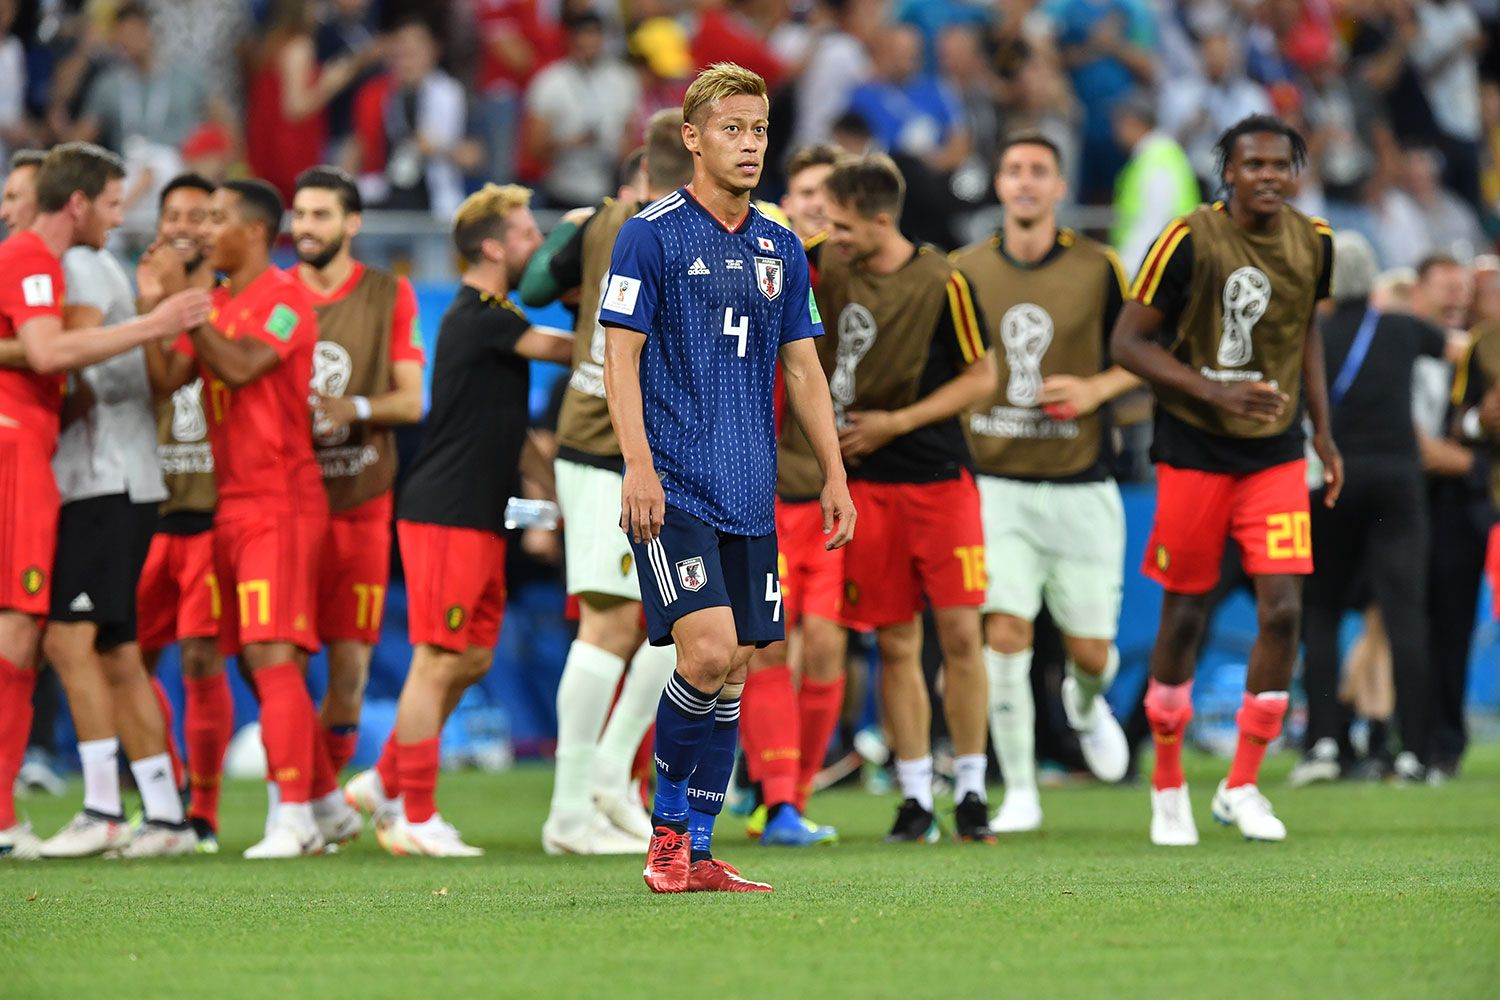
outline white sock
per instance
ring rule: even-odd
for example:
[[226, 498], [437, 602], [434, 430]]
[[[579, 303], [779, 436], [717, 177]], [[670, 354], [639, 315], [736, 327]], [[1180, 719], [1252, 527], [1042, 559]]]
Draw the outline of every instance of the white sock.
[[899, 786], [904, 798], [913, 799], [930, 813], [934, 808], [932, 787], [933, 765], [931, 754], [914, 760], [896, 760], [896, 767]]
[[1013, 654], [1003, 654], [985, 646], [984, 657], [989, 679], [989, 711], [991, 736], [1007, 791], [1036, 792], [1034, 735], [1035, 708], [1029, 678], [1033, 651], [1029, 649]]
[[555, 778], [551, 804], [551, 815], [587, 815], [591, 806], [591, 777], [596, 746], [625, 665], [623, 658], [576, 639], [570, 647], [557, 692], [558, 735], [555, 762]]
[[675, 646], [652, 646], [647, 642], [639, 648], [633, 658], [618, 700], [597, 746], [594, 763], [593, 788], [608, 792], [619, 792], [628, 784], [632, 765], [641, 742], [654, 720], [663, 690], [676, 665]]
[[954, 760], [955, 772], [955, 786], [954, 797], [956, 802], [961, 802], [970, 793], [976, 793], [982, 801], [986, 800], [985, 777], [987, 766], [987, 759], [985, 754], [957, 755]]
[[1109, 689], [1119, 669], [1119, 656], [1118, 649], [1111, 645], [1103, 674], [1095, 675], [1081, 669], [1070, 657], [1066, 663], [1066, 670], [1076, 683], [1078, 699], [1073, 708], [1078, 717], [1087, 717], [1092, 710], [1095, 699]]
[[277, 819], [280, 802], [279, 785], [273, 780], [268, 780], [266, 785], [268, 804], [265, 825], [265, 835], [268, 836]]
[[276, 814], [279, 820], [288, 824], [303, 834], [317, 829], [311, 804], [305, 803], [279, 803], [276, 809]]
[[175, 784], [172, 763], [168, 753], [164, 752], [156, 755], [131, 762], [130, 767], [142, 800], [144, 816], [149, 820], [176, 825], [185, 822], [181, 798]]
[[315, 800], [311, 803], [313, 815], [318, 816], [329, 816], [341, 814], [349, 808], [341, 790], [337, 789]]
[[84, 807], [95, 812], [111, 816], [121, 816], [123, 812], [119, 779], [118, 762], [119, 743], [117, 736], [102, 739], [78, 742], [78, 748], [84, 780]]

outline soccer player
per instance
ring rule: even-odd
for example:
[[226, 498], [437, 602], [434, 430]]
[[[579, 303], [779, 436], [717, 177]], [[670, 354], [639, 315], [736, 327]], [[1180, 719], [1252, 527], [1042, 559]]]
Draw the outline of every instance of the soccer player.
[[1106, 467], [1109, 428], [1099, 408], [1140, 381], [1107, 361], [1108, 337], [1126, 296], [1124, 271], [1113, 250], [1057, 226], [1056, 208], [1068, 189], [1056, 145], [1038, 133], [1021, 133], [1005, 142], [995, 180], [996, 193], [1005, 211], [1003, 228], [994, 236], [958, 251], [952, 258], [970, 282], [991, 326], [992, 342], [1001, 345], [999, 391], [971, 414], [968, 422], [984, 517], [987, 586], [984, 609], [991, 735], [1006, 787], [1002, 806], [989, 825], [997, 833], [1035, 830], [1043, 820], [1035, 777], [1034, 708], [1030, 678], [1034, 621], [1044, 600], [1063, 635], [1068, 661], [1061, 697], [1068, 722], [1078, 733], [1085, 761], [1102, 781], [1119, 781], [1130, 757], [1124, 734], [1103, 698], [1119, 666], [1115, 640], [1123, 583], [1125, 528], [1122, 501]]
[[6, 235], [13, 235], [29, 227], [36, 216], [36, 177], [47, 154], [39, 150], [23, 149], [13, 153], [8, 164], [6, 178], [0, 192], [0, 224], [4, 224]]
[[780, 355], [790, 404], [810, 437], [826, 479], [821, 499], [827, 546], [842, 547], [854, 532], [854, 508], [845, 482], [825, 379], [812, 340], [822, 331], [798, 237], [751, 207], [750, 194], [760, 179], [767, 139], [769, 104], [763, 79], [733, 64], [715, 64], [697, 76], [684, 97], [682, 137], [694, 160], [692, 181], [625, 223], [616, 241], [599, 321], [607, 335], [604, 377], [610, 416], [625, 460], [621, 523], [632, 543], [651, 643], [675, 643], [678, 661], [657, 709], [654, 755], [658, 778], [644, 879], [653, 892], [771, 890], [712, 857], [711, 838], [733, 767], [740, 698], [752, 649], [784, 638], [774, 519], [776, 358]]
[[[579, 633], [569, 650], [557, 694], [558, 734], [554, 791], [541, 842], [549, 853], [643, 853], [651, 833], [650, 821], [628, 791], [630, 768], [675, 662], [674, 649], [643, 643], [639, 583], [629, 542], [619, 528], [623, 459], [610, 420], [603, 379], [605, 339], [598, 317], [614, 244], [620, 228], [649, 202], [668, 196], [692, 177], [692, 159], [682, 141], [680, 109], [659, 110], [647, 124], [644, 199], [606, 200], [550, 262], [549, 268], [556, 287], [580, 289], [573, 367], [558, 419], [559, 452], [555, 464], [558, 498], [566, 524], [564, 536], [568, 592], [579, 597]], [[612, 713], [610, 708], [628, 657], [632, 664]]]
[[[161, 651], [177, 641], [185, 692], [184, 728], [190, 798], [187, 817], [197, 836], [199, 852], [217, 854], [218, 806], [225, 751], [233, 734], [234, 715], [231, 688], [217, 641], [223, 601], [214, 571], [213, 518], [217, 498], [201, 378], [190, 356], [147, 344], [147, 364], [157, 396], [157, 452], [168, 493], [136, 590], [139, 639], [148, 668], [154, 673]], [[137, 269], [138, 302], [143, 310], [162, 298], [164, 269], [175, 282], [178, 271], [189, 287], [210, 290], [216, 278], [205, 254], [210, 203], [215, 185], [197, 174], [181, 174], [168, 182], [160, 196], [157, 238]]]
[[[66, 290], [61, 257], [73, 245], [101, 246], [109, 230], [119, 224], [122, 212], [124, 166], [117, 156], [87, 143], [67, 143], [52, 149], [35, 178], [37, 213], [29, 227], [0, 243], [0, 477], [13, 486], [0, 493], [0, 595], [0, 856], [28, 859], [40, 856], [41, 841], [15, 817], [13, 791], [28, 737], [40, 622], [50, 611], [50, 572], [55, 551], [59, 496], [50, 461], [57, 441], [66, 374], [200, 322], [210, 305], [203, 292], [185, 292], [165, 300], [147, 315], [107, 327], [65, 329], [63, 312]], [[129, 837], [128, 830], [112, 831], [109, 846], [120, 846]]]
[[[502, 622], [506, 599], [504, 517], [507, 500], [520, 492], [520, 458], [527, 435], [530, 359], [567, 363], [573, 340], [537, 331], [506, 297], [542, 240], [529, 206], [531, 192], [522, 186], [489, 184], [464, 201], [455, 214], [452, 240], [467, 264], [460, 290], [443, 318], [433, 366], [432, 405], [422, 443], [397, 503], [397, 530], [408, 590], [409, 631], [415, 654], [398, 703], [396, 725], [374, 775], [363, 774], [350, 781], [349, 796], [377, 815], [376, 838], [393, 854], [450, 857], [478, 856], [482, 849], [468, 845], [436, 809], [440, 729], [465, 690], [488, 671]], [[400, 795], [400, 809], [390, 801]]]
[[[835, 843], [837, 830], [811, 822], [804, 817], [813, 778], [820, 768], [843, 704], [845, 684], [844, 665], [847, 643], [843, 609], [845, 548], [825, 549], [819, 496], [824, 480], [805, 434], [783, 411], [778, 439], [776, 516], [780, 581], [789, 642], [774, 643], [752, 656], [741, 708], [741, 735], [748, 773], [758, 789], [759, 803], [747, 822], [747, 831], [764, 845], [801, 846]], [[813, 146], [797, 151], [788, 163], [788, 191], [780, 203], [806, 252], [813, 256], [827, 237], [826, 192], [822, 184], [842, 155], [831, 146]]]
[[875, 627], [882, 660], [881, 695], [903, 797], [888, 842], [933, 842], [939, 835], [932, 794], [931, 708], [921, 664], [923, 607], [932, 606], [945, 668], [944, 704], [955, 753], [955, 835], [960, 841], [992, 842], [985, 792], [986, 689], [979, 610], [985, 598], [985, 553], [979, 494], [958, 414], [992, 396], [999, 382], [986, 327], [967, 280], [939, 251], [914, 245], [899, 233], [905, 180], [889, 157], [876, 155], [837, 165], [828, 177], [829, 251], [819, 258], [818, 309], [836, 322], [836, 334], [823, 350], [840, 427], [840, 443], [865, 526], [845, 559], [849, 614]]
[[284, 211], [279, 195], [264, 181], [229, 181], [214, 193], [209, 211], [208, 264], [226, 276], [212, 320], [192, 328], [189, 347], [202, 370], [218, 492], [213, 532], [217, 581], [230, 606], [220, 625], [220, 650], [226, 655], [238, 655], [249, 669], [260, 701], [262, 736], [278, 797], [262, 840], [245, 851], [247, 859], [279, 859], [322, 852], [326, 840], [310, 804], [315, 783], [329, 781], [331, 766], [316, 735], [316, 712], [305, 681], [306, 657], [317, 650], [316, 589], [320, 550], [327, 530], [328, 505], [311, 442], [307, 397], [318, 333], [312, 298], [294, 277], [271, 266], [269, 255]]
[[1182, 740], [1190, 717], [1194, 654], [1205, 628], [1225, 542], [1233, 536], [1257, 596], [1259, 631], [1250, 659], [1234, 760], [1212, 803], [1215, 820], [1235, 824], [1248, 840], [1283, 841], [1286, 829], [1256, 785], [1265, 749], [1281, 732], [1299, 640], [1301, 577], [1312, 572], [1309, 505], [1301, 416], [1305, 406], [1327, 486], [1325, 502], [1332, 507], [1343, 483], [1341, 460], [1331, 435], [1321, 336], [1313, 322], [1315, 305], [1329, 295], [1333, 250], [1327, 223], [1302, 215], [1285, 202], [1308, 152], [1301, 134], [1275, 117], [1258, 115], [1245, 118], [1221, 135], [1216, 148], [1227, 200], [1202, 207], [1166, 227], [1144, 261], [1110, 340], [1114, 361], [1152, 384], [1158, 397], [1152, 452], [1158, 475], [1157, 510], [1142, 572], [1166, 588], [1145, 705], [1157, 752], [1153, 778], [1151, 838], [1156, 845], [1196, 845], [1198, 836], [1181, 767]]
[[[424, 358], [415, 293], [408, 281], [354, 259], [350, 246], [363, 221], [360, 194], [352, 178], [338, 168], [322, 166], [304, 171], [297, 179], [290, 225], [299, 260], [293, 272], [314, 298], [320, 340], [315, 351], [312, 387], [317, 396], [313, 436], [330, 503], [330, 522], [321, 557], [317, 617], [320, 637], [328, 648], [329, 681], [321, 711], [319, 737], [326, 748], [335, 776], [348, 764], [356, 749], [360, 712], [374, 644], [378, 641], [388, 579], [396, 462], [393, 426], [418, 422], [422, 415]], [[327, 840], [346, 841], [358, 833], [359, 819], [335, 784], [314, 789], [314, 808]]]

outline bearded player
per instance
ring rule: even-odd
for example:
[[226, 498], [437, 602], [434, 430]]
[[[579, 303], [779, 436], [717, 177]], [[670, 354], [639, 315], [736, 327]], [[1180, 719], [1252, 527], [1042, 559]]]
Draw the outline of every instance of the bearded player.
[[1259, 632], [1251, 653], [1233, 763], [1213, 799], [1212, 814], [1220, 824], [1235, 824], [1247, 840], [1282, 841], [1287, 830], [1256, 785], [1266, 747], [1281, 734], [1300, 636], [1301, 580], [1313, 568], [1302, 414], [1312, 421], [1314, 449], [1325, 467], [1326, 503], [1333, 506], [1343, 483], [1341, 459], [1332, 439], [1321, 336], [1313, 321], [1316, 304], [1328, 296], [1333, 254], [1330, 228], [1286, 204], [1308, 152], [1303, 136], [1275, 117], [1256, 115], [1242, 120], [1222, 135], [1215, 148], [1227, 198], [1169, 224], [1148, 253], [1111, 339], [1114, 361], [1152, 384], [1158, 398], [1152, 456], [1158, 475], [1157, 511], [1142, 571], [1166, 589], [1145, 704], [1157, 751], [1153, 780], [1151, 838], [1156, 845], [1196, 845], [1198, 837], [1181, 765], [1182, 740], [1192, 713], [1194, 658], [1210, 616], [1208, 593], [1218, 581], [1224, 544], [1233, 537], [1256, 590]]

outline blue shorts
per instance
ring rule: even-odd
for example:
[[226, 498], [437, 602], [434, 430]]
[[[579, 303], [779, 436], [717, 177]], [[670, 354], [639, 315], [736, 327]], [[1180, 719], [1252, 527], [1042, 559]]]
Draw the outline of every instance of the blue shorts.
[[683, 510], [667, 505], [661, 535], [645, 545], [629, 540], [634, 552], [649, 640], [659, 646], [672, 644], [672, 625], [687, 614], [712, 607], [729, 607], [733, 613], [739, 644], [762, 647], [785, 638], [783, 608], [778, 571], [778, 547], [776, 535], [748, 536], [724, 533]]

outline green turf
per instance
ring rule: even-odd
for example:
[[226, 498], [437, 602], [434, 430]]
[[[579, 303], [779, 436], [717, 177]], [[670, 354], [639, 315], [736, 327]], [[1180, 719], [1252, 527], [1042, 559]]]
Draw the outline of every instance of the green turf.
[[[721, 823], [720, 855], [779, 887], [774, 896], [651, 896], [642, 884], [638, 859], [556, 859], [543, 856], [536, 842], [551, 783], [547, 769], [529, 766], [501, 776], [448, 775], [440, 792], [447, 816], [490, 853], [474, 862], [390, 858], [368, 837], [337, 856], [288, 862], [245, 862], [237, 856], [262, 823], [264, 793], [253, 783], [226, 789], [226, 854], [169, 862], [0, 863], [0, 996], [683, 996], [664, 977], [722, 996], [1207, 996], [1496, 996], [1500, 986], [1500, 745], [1476, 749], [1461, 780], [1442, 788], [1347, 785], [1290, 791], [1281, 784], [1291, 759], [1270, 762], [1265, 785], [1291, 832], [1285, 845], [1251, 845], [1210, 822], [1207, 803], [1224, 764], [1203, 758], [1188, 762], [1203, 843], [1196, 849], [1153, 849], [1148, 842], [1146, 789], [1081, 787], [1045, 792], [1046, 831], [994, 846], [887, 846], [880, 842], [894, 802], [851, 790], [816, 798], [816, 818], [842, 827], [842, 846], [798, 853], [745, 844], [733, 816]], [[31, 799], [25, 806], [44, 833], [63, 823], [77, 799]]]

